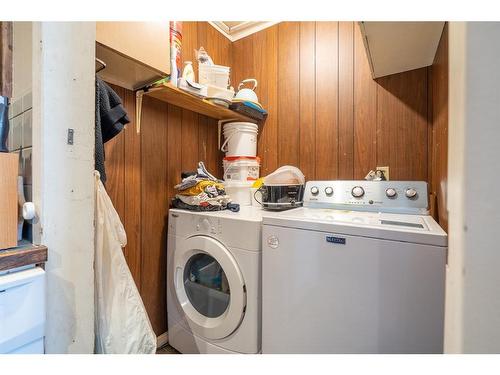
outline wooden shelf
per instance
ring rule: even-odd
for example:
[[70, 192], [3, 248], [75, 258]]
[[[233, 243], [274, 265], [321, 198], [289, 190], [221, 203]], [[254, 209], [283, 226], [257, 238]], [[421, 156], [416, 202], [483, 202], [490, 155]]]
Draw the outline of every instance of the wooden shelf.
[[220, 120], [226, 120], [231, 119], [248, 122], [259, 123], [258, 120], [248, 117], [231, 110], [196, 97], [177, 88], [169, 84], [163, 84], [163, 85], [156, 87], [144, 94], [176, 106]]
[[47, 246], [39, 246], [28, 244], [30, 245], [25, 245], [14, 248], [4, 250], [0, 250], [0, 271], [4, 271], [10, 269], [25, 266], [27, 265], [44, 263], [47, 261], [48, 255]]

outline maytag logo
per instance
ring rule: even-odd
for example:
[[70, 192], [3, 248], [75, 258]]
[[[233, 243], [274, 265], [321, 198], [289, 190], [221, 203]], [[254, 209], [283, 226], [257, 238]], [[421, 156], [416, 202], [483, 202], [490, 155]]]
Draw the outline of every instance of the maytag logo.
[[331, 236], [326, 236], [326, 241], [330, 243], [339, 244], [345, 245], [346, 243], [346, 238]]

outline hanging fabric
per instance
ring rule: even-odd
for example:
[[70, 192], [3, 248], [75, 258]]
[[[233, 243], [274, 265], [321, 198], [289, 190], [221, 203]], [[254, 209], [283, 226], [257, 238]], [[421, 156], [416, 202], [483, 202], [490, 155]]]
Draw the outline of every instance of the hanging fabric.
[[156, 350], [156, 336], [153, 330], [143, 303], [125, 259], [122, 249], [127, 243], [126, 233], [118, 215], [100, 179], [99, 171], [95, 171], [96, 208], [95, 213], [95, 258], [94, 262], [95, 282], [95, 352], [107, 354], [154, 354]]
[[100, 172], [101, 179], [105, 184], [106, 180], [105, 167], [104, 163], [105, 159], [104, 143], [110, 140], [121, 132], [126, 124], [130, 122], [126, 111], [122, 104], [122, 100], [111, 87], [98, 77], [96, 77], [95, 103], [95, 169]]

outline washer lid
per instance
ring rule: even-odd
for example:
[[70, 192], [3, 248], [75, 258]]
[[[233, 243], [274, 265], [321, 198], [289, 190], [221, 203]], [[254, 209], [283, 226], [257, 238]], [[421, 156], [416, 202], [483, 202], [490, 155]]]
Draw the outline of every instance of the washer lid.
[[407, 242], [443, 246], [447, 246], [447, 235], [430, 215], [421, 215], [399, 214], [351, 211], [344, 211], [332, 209], [308, 208], [303, 207], [277, 213], [269, 212], [263, 213], [263, 224], [327, 232], [331, 232]]
[[194, 236], [183, 241], [182, 246], [176, 249], [174, 257], [174, 284], [178, 301], [185, 314], [190, 328], [195, 334], [208, 339], [221, 339], [228, 336], [238, 328], [244, 315], [246, 304], [246, 294], [244, 280], [237, 263], [232, 255], [221, 243], [214, 239], [206, 236]]

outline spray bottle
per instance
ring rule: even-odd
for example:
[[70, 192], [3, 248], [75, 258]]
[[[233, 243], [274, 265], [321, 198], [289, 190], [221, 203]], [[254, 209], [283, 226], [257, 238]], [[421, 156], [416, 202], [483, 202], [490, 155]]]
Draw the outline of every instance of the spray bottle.
[[178, 78], [180, 77], [181, 65], [181, 58], [182, 36], [182, 22], [170, 21], [170, 46], [171, 50], [170, 54], [171, 62], [171, 72], [170, 81], [173, 86], [177, 87], [178, 83]]

